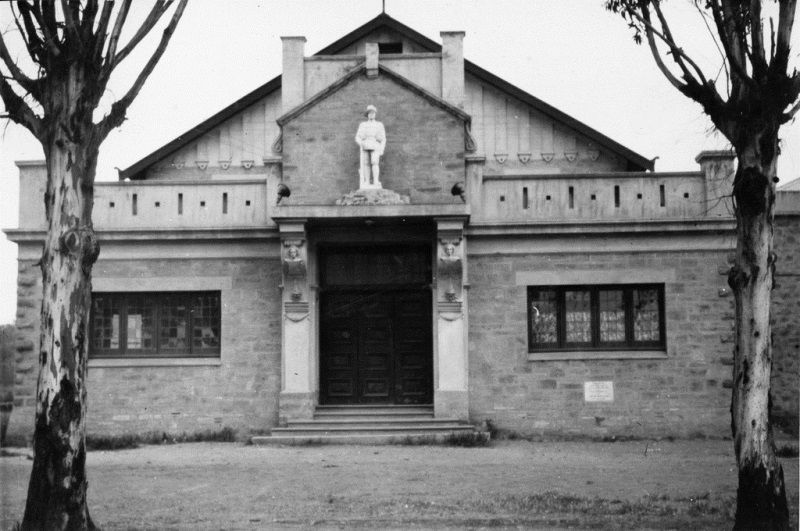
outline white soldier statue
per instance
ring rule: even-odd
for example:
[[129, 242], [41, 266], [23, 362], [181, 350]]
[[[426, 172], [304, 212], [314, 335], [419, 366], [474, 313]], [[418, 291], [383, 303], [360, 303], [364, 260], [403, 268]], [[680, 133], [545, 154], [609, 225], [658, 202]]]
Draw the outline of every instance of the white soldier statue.
[[360, 168], [359, 172], [360, 180], [360, 189], [382, 189], [379, 177], [379, 168], [380, 158], [384, 152], [386, 140], [385, 130], [383, 124], [375, 119], [377, 108], [373, 105], [368, 105], [366, 109], [367, 121], [361, 122], [356, 133], [355, 140], [360, 147]]

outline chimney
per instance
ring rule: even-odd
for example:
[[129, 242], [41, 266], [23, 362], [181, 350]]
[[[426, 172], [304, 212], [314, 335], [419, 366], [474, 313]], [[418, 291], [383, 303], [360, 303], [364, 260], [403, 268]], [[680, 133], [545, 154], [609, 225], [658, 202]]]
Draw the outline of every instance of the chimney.
[[442, 96], [444, 100], [458, 107], [463, 109], [465, 98], [464, 63], [463, 54], [463, 40], [465, 33], [462, 31], [449, 31], [440, 33], [442, 40]]
[[732, 215], [733, 211], [731, 197], [733, 187], [735, 152], [731, 150], [715, 150], [713, 151], [702, 151], [695, 159], [700, 165], [705, 178], [705, 208], [708, 216], [717, 217], [727, 217]]
[[304, 46], [307, 38], [300, 36], [285, 36], [281, 38], [283, 47], [282, 62], [281, 96], [282, 100], [282, 112], [285, 113], [304, 102]]

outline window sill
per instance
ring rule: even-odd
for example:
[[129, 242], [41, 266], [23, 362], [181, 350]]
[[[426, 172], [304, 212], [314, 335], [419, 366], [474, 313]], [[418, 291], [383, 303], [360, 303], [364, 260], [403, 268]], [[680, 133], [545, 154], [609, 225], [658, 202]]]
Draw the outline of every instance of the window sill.
[[546, 361], [569, 360], [596, 360], [619, 359], [665, 359], [668, 357], [666, 351], [660, 350], [622, 350], [590, 351], [541, 351], [528, 353], [528, 361]]
[[130, 367], [163, 367], [178, 366], [182, 367], [187, 366], [221, 366], [221, 359], [218, 357], [185, 357], [163, 358], [152, 357], [148, 358], [99, 358], [89, 359], [88, 364], [88, 368], [107, 368]]

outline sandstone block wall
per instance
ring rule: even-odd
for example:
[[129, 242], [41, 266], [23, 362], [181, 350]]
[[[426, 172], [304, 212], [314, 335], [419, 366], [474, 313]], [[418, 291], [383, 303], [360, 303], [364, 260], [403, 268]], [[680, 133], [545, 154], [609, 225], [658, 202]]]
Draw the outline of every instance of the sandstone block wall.
[[[729, 408], [732, 351], [733, 297], [720, 290], [726, 287], [726, 276], [719, 274], [719, 267], [726, 265], [726, 252], [643, 252], [632, 253], [492, 255], [470, 256], [469, 330], [470, 382], [470, 418], [477, 423], [487, 419], [499, 428], [526, 434], [612, 436], [684, 436], [695, 435], [726, 436], [730, 434]], [[559, 271], [592, 269], [599, 272], [609, 269], [674, 269], [674, 281], [665, 283], [667, 359], [625, 360], [528, 361], [526, 287], [514, 285], [517, 271]], [[585, 381], [612, 381], [614, 388], [614, 402], [584, 402]]]
[[777, 216], [775, 220], [774, 245], [778, 257], [772, 303], [773, 361], [771, 390], [773, 403], [773, 413], [786, 428], [797, 430], [798, 422], [798, 400], [800, 400], [800, 216], [795, 215]]
[[455, 182], [464, 182], [464, 128], [463, 120], [383, 75], [369, 80], [363, 74], [283, 126], [283, 182], [290, 187], [292, 194], [285, 204], [331, 204], [343, 195], [358, 188], [359, 149], [354, 139], [360, 122], [367, 120], [364, 114], [368, 104], [376, 105], [378, 111], [376, 119], [384, 124], [387, 138], [385, 152], [380, 164], [380, 177], [383, 187], [411, 197], [411, 203], [453, 203], [461, 200], [453, 197], [450, 191]]
[[[87, 431], [89, 435], [142, 434], [152, 432], [175, 434], [217, 431], [225, 427], [234, 428], [241, 438], [254, 431], [267, 430], [277, 423], [277, 402], [280, 389], [280, 268], [278, 259], [241, 259], [146, 260], [101, 260], [95, 265], [93, 277], [130, 277], [146, 285], [148, 277], [231, 277], [230, 289], [223, 290], [221, 316], [222, 333], [221, 366], [119, 367], [90, 367], [88, 377], [89, 400]], [[38, 341], [38, 315], [41, 296], [41, 282], [38, 268], [29, 262], [20, 262], [17, 347], [17, 376], [11, 434], [18, 438], [32, 435], [38, 365], [35, 354]]]

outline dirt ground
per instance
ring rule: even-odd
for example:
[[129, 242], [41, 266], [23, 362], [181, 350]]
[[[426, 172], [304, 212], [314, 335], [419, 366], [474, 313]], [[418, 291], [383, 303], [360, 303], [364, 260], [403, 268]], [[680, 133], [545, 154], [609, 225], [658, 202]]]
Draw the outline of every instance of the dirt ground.
[[[256, 529], [295, 528], [334, 529], [527, 528], [730, 529], [737, 481], [731, 441], [620, 442], [605, 443], [498, 441], [487, 447], [471, 448], [431, 446], [342, 446], [258, 447], [229, 443], [202, 443], [144, 447], [132, 450], [90, 452], [88, 458], [90, 514], [105, 529]], [[31, 461], [23, 455], [0, 458], [0, 500], [3, 530], [21, 518]], [[798, 508], [798, 458], [782, 459], [795, 528]]]

